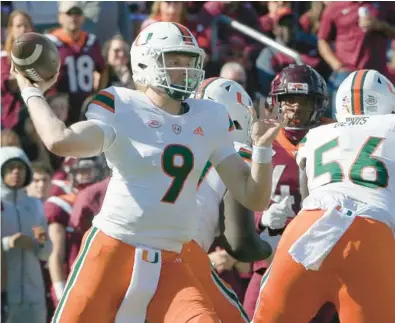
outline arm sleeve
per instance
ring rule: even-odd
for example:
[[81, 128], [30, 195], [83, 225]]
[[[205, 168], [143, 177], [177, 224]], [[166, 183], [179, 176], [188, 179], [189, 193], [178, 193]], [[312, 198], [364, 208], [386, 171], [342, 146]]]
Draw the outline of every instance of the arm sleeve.
[[86, 115], [87, 119], [93, 122], [101, 128], [103, 132], [104, 136], [102, 152], [106, 152], [114, 142], [116, 138], [116, 131], [113, 125], [113, 123], [115, 116], [115, 93], [112, 87], [102, 90], [93, 98], [87, 109]]
[[306, 135], [300, 142], [299, 144], [297, 153], [296, 158], [297, 166], [298, 164], [299, 168], [305, 163], [304, 160], [306, 159], [307, 155], [307, 151], [308, 149], [306, 145], [307, 145], [307, 143], [308, 135]]
[[[216, 146], [210, 157], [210, 161], [214, 167], [216, 166], [223, 160], [229, 156], [237, 153], [234, 147], [230, 133], [236, 129], [229, 115], [225, 106], [218, 104], [218, 111], [217, 118], [214, 117], [217, 135], [215, 136], [216, 142]], [[217, 108], [216, 106], [212, 108]]]

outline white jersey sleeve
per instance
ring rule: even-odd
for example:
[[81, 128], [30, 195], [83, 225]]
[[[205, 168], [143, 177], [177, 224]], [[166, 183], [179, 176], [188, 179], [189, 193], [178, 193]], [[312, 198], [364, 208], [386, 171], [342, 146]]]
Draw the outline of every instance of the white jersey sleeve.
[[217, 133], [216, 138], [212, 138], [216, 141], [216, 147], [210, 157], [210, 161], [214, 167], [216, 166], [223, 160], [229, 156], [237, 153], [234, 148], [230, 132], [234, 131], [234, 126], [233, 122], [230, 117], [225, 106], [218, 104], [218, 109], [216, 109], [216, 114], [213, 113], [213, 121], [215, 122], [217, 130], [216, 133]]
[[116, 137], [116, 133], [115, 129], [112, 125], [115, 117], [115, 98], [116, 94], [112, 86], [108, 88], [100, 91], [92, 100], [88, 107], [86, 114], [87, 119], [93, 122], [101, 128], [103, 132], [104, 138], [103, 143], [102, 152], [105, 152], [113, 143]]
[[296, 161], [299, 167], [302, 168], [303, 168], [307, 154], [308, 148], [306, 147], [308, 139], [309, 134], [310, 132], [306, 134], [306, 135], [300, 142], [298, 146], [298, 150], [296, 156]]

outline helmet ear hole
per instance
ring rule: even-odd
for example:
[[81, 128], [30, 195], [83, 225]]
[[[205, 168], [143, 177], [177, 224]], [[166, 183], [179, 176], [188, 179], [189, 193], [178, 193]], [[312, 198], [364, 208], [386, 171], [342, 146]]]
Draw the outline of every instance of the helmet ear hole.
[[242, 126], [240, 124], [237, 120], [232, 120], [234, 125], [237, 130], [242, 130]]

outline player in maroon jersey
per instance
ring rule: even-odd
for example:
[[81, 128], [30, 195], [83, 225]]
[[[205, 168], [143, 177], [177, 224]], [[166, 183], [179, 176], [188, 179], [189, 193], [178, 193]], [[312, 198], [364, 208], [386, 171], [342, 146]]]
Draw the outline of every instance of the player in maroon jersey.
[[72, 124], [80, 120], [80, 114], [82, 105], [85, 99], [93, 93], [95, 85], [104, 66], [104, 60], [101, 54], [100, 46], [95, 35], [82, 31], [84, 20], [83, 12], [78, 2], [72, 1], [61, 1], [59, 5], [59, 23], [61, 27], [51, 32], [48, 36], [57, 46], [61, 57], [61, 65], [60, 74], [56, 86], [56, 90], [60, 92], [64, 92], [69, 94], [70, 109], [66, 125]]
[[74, 190], [48, 198], [44, 204], [45, 213], [48, 223], [48, 231], [50, 240], [51, 240], [53, 249], [48, 261], [48, 270], [44, 269], [44, 275], [47, 279], [45, 282], [47, 293], [50, 293], [52, 304], [48, 307], [51, 308], [57, 304], [60, 297], [63, 292], [65, 281], [72, 265], [72, 260], [69, 259], [72, 249], [75, 249], [75, 241], [76, 235], [72, 226], [70, 226], [69, 221], [71, 215], [78, 190], [91, 185], [102, 178], [104, 164], [102, 157], [94, 157], [92, 158], [70, 158], [68, 165], [68, 172], [71, 176]]
[[101, 208], [110, 177], [106, 177], [105, 179], [90, 186], [80, 191], [77, 195], [69, 220], [69, 227], [73, 232], [70, 233], [68, 256], [69, 266], [71, 267], [78, 254], [82, 241], [83, 235], [89, 230], [92, 225], [93, 217], [98, 214]]
[[[271, 85], [271, 91], [269, 95], [269, 103], [270, 109], [287, 109], [290, 121], [288, 126], [280, 131], [276, 139], [273, 143], [273, 183], [272, 200], [268, 209], [261, 213], [256, 213], [256, 223], [261, 233], [261, 238], [277, 243], [285, 227], [299, 211], [301, 207], [301, 196], [299, 186], [299, 168], [295, 160], [299, 142], [307, 133], [310, 128], [317, 126], [321, 123], [321, 118], [327, 106], [327, 89], [325, 81], [314, 69], [307, 65], [289, 65], [276, 76]], [[253, 274], [245, 296], [244, 306], [248, 314], [252, 318], [259, 292], [262, 276], [269, 264], [266, 260], [253, 263]], [[322, 313], [319, 313], [314, 322], [329, 322], [334, 314], [333, 308], [325, 308]]]

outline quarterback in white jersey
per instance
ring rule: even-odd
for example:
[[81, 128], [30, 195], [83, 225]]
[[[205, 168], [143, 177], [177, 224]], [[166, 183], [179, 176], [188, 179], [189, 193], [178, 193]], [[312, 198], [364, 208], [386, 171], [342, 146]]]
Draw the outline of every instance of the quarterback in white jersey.
[[111, 87], [102, 91], [94, 98], [87, 111], [87, 121], [79, 122], [67, 128], [53, 113], [41, 93], [56, 82], [57, 76], [34, 85], [11, 66], [34, 125], [47, 148], [54, 153], [63, 156], [88, 157], [104, 153], [112, 173], [101, 212], [96, 217], [92, 229], [86, 233], [79, 255], [70, 274], [52, 321], [72, 323], [81, 322], [172, 322], [219, 322], [209, 298], [189, 269], [189, 265], [179, 257], [183, 243], [190, 241], [197, 227], [196, 186], [207, 160], [213, 164], [224, 183], [239, 202], [251, 209], [263, 209], [269, 201], [271, 188], [271, 144], [279, 130], [287, 121], [286, 115], [279, 120], [258, 120], [254, 115], [251, 136], [254, 146], [251, 169], [236, 153], [229, 133], [233, 130], [233, 125], [224, 106], [208, 100], [188, 99], [197, 89], [204, 77], [203, 65], [204, 53], [189, 30], [179, 23], [159, 22], [146, 27], [137, 37], [131, 48], [131, 57], [133, 77], [140, 90]]
[[[264, 281], [254, 322], [308, 322], [324, 303], [331, 302], [336, 305], [341, 322], [382, 322], [386, 323], [395, 322], [395, 256], [395, 113], [395, 88], [389, 80], [375, 70], [359, 70], [351, 74], [341, 85], [337, 93], [336, 112], [338, 122], [310, 130], [300, 146], [297, 158], [302, 174], [301, 178], [308, 196], [303, 200], [303, 209], [283, 234], [269, 273]], [[286, 270], [288, 280], [279, 291], [275, 284], [283, 275]]]

